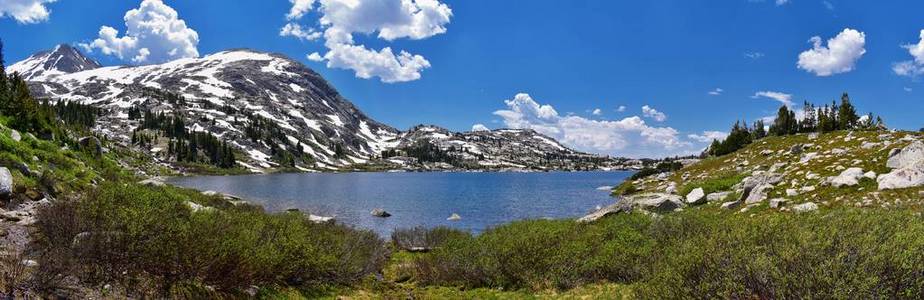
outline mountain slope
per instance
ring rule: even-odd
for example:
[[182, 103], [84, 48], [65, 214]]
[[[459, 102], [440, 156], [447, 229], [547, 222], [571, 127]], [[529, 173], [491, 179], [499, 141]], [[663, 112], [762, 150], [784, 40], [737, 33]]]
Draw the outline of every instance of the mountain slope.
[[[237, 158], [241, 165], [254, 171], [279, 168], [316, 169], [335, 169], [374, 161], [387, 151], [402, 148], [417, 142], [423, 137], [432, 138], [422, 127], [403, 132], [369, 118], [318, 74], [301, 63], [282, 56], [245, 49], [229, 50], [198, 58], [181, 59], [157, 65], [102, 67], [70, 46], [62, 45], [51, 51], [43, 51], [9, 68], [23, 75], [38, 98], [75, 101], [100, 107], [106, 112], [97, 126], [98, 131], [111, 139], [131, 144], [134, 131], [144, 121], [138, 114], [180, 116], [189, 130], [209, 133], [222, 140], [229, 141], [238, 152]], [[522, 131], [502, 131], [456, 134], [436, 128], [450, 139], [432, 139], [445, 148], [457, 144], [471, 144], [470, 149], [486, 155], [468, 157], [466, 167], [489, 168], [538, 166], [543, 163], [542, 159], [551, 156], [592, 156], [567, 149], [548, 137]], [[169, 140], [161, 137], [141, 149], [170, 163], [162, 154], [170, 147]], [[402, 168], [418, 168], [411, 165], [401, 164]], [[158, 138], [158, 133], [141, 132]]]
[[98, 62], [85, 56], [78, 50], [66, 44], [62, 44], [49, 51], [42, 51], [35, 54], [24, 60], [11, 65], [6, 71], [10, 73], [17, 72], [27, 80], [34, 81], [40, 81], [52, 76], [60, 75], [94, 69], [102, 67]]

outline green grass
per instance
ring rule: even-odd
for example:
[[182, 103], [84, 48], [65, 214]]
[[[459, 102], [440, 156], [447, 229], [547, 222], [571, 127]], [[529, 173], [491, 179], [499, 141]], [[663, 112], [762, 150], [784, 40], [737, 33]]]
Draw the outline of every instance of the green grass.
[[711, 193], [731, 190], [732, 187], [742, 181], [746, 176], [742, 174], [734, 173], [729, 173], [725, 174], [712, 175], [714, 176], [710, 179], [695, 181], [687, 183], [680, 189], [679, 194], [682, 195], [686, 195], [696, 188], [702, 188], [705, 194], [707, 195]]

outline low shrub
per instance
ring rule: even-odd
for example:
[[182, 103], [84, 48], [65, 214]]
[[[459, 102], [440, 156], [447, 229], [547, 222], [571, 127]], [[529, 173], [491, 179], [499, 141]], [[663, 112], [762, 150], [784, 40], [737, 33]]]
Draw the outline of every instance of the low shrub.
[[251, 208], [239, 209], [231, 208], [192, 212], [185, 202], [209, 203], [210, 198], [194, 192], [168, 187], [151, 187], [119, 183], [104, 183], [77, 202], [60, 201], [43, 209], [39, 216], [40, 242], [45, 253], [65, 252], [74, 265], [68, 269], [82, 280], [92, 283], [118, 282], [132, 290], [146, 291], [155, 296], [193, 293], [197, 287], [206, 286], [224, 293], [236, 294], [251, 286], [292, 286], [309, 289], [322, 286], [352, 284], [381, 269], [387, 254], [383, 242], [373, 232], [356, 230], [337, 224], [316, 224], [297, 214], [269, 214]]
[[551, 288], [565, 289], [600, 281], [631, 284], [637, 297], [645, 299], [710, 298], [919, 298], [924, 297], [924, 255], [924, 218], [909, 211], [841, 208], [813, 214], [773, 214], [750, 216], [704, 211], [685, 211], [655, 219], [639, 214], [627, 214], [606, 218], [592, 224], [577, 224], [572, 221], [529, 221], [517, 222], [490, 230], [479, 236], [451, 240], [438, 250], [416, 258], [418, 283], [451, 286], [541, 290]]
[[446, 227], [427, 228], [421, 226], [408, 229], [399, 229], [393, 232], [391, 236], [392, 242], [398, 249], [409, 251], [428, 251], [440, 247], [449, 240], [454, 239], [469, 237], [470, 233]]

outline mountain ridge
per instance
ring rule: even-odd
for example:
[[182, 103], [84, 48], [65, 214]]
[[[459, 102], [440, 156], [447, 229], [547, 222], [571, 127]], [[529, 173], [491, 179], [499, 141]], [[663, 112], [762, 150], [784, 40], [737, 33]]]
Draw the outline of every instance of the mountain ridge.
[[[304, 171], [341, 169], [356, 165], [375, 164], [387, 169], [427, 170], [436, 169], [578, 169], [623, 168], [613, 164], [617, 160], [576, 151], [532, 130], [524, 129], [500, 129], [484, 132], [455, 132], [433, 125], [420, 125], [402, 131], [370, 118], [341, 94], [322, 76], [307, 66], [284, 55], [243, 48], [225, 50], [197, 58], [186, 58], [155, 65], [129, 66], [102, 66], [69, 45], [60, 45], [53, 50], [40, 52], [11, 66], [10, 72], [21, 72], [38, 98], [73, 101], [98, 106], [106, 110], [97, 125], [97, 131], [110, 138], [127, 144], [142, 121], [131, 116], [132, 110], [179, 116], [185, 120], [191, 131], [206, 132], [231, 143], [240, 154], [239, 165], [254, 171], [290, 168]], [[431, 141], [446, 156], [443, 160], [465, 163], [438, 167], [408, 160], [395, 164], [395, 159], [385, 159], [383, 154], [421, 144], [423, 140]], [[156, 157], [168, 146], [169, 140], [155, 139], [144, 151]], [[595, 160], [592, 164], [574, 164], [563, 160]], [[552, 167], [543, 166], [552, 158], [563, 161]], [[68, 64], [49, 63], [51, 59], [64, 60]], [[170, 158], [163, 158], [163, 164], [171, 164]], [[263, 124], [257, 133], [254, 124]], [[449, 151], [462, 148], [460, 154]]]

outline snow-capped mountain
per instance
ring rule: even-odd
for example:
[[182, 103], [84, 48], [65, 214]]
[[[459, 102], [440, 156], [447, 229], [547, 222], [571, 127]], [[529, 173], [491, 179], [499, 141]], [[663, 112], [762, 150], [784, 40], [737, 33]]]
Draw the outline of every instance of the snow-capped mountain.
[[24, 60], [9, 66], [7, 70], [10, 73], [17, 72], [28, 80], [43, 80], [51, 76], [71, 73], [100, 68], [101, 66], [98, 62], [83, 55], [76, 49], [66, 44], [62, 44], [49, 51], [42, 51], [35, 54]]
[[[516, 130], [499, 130], [488, 132], [453, 133], [433, 126], [418, 126], [406, 132], [402, 132], [368, 117], [342, 96], [321, 76], [301, 63], [280, 55], [244, 49], [224, 51], [199, 58], [188, 58], [155, 65], [102, 67], [72, 47], [62, 44], [51, 51], [43, 51], [9, 67], [9, 72], [19, 72], [29, 83], [34, 95], [39, 98], [74, 101], [103, 108], [106, 113], [98, 122], [96, 130], [114, 140], [130, 144], [133, 131], [142, 121], [130, 111], [139, 109], [183, 118], [187, 128], [199, 132], [207, 132], [229, 143], [242, 154], [237, 157], [239, 164], [255, 171], [279, 167], [279, 149], [304, 154], [293, 166], [300, 169], [336, 169], [351, 165], [375, 162], [393, 162], [398, 158], [380, 159], [387, 150], [404, 149], [426, 139], [445, 149], [464, 149], [465, 160], [476, 167], [523, 167], [541, 165], [548, 157], [597, 157], [571, 150], [546, 137], [532, 131]], [[168, 146], [164, 140], [142, 149], [156, 156]], [[252, 127], [259, 123], [266, 132], [255, 139]]]

